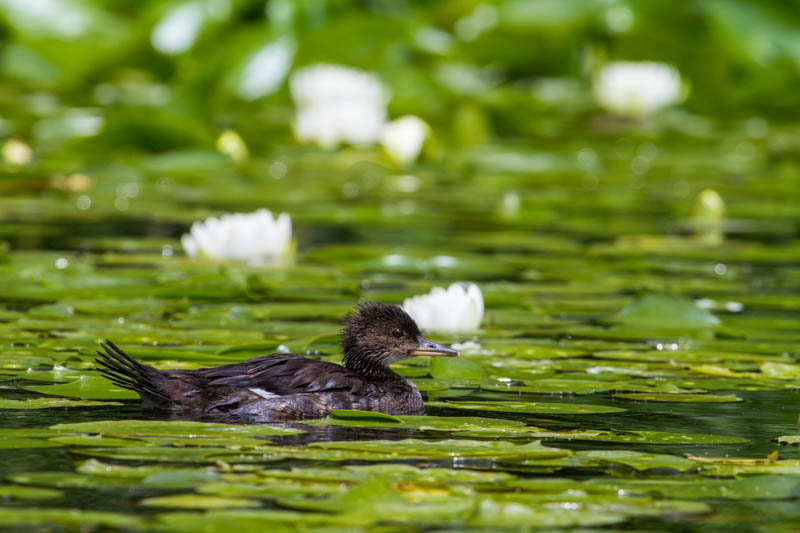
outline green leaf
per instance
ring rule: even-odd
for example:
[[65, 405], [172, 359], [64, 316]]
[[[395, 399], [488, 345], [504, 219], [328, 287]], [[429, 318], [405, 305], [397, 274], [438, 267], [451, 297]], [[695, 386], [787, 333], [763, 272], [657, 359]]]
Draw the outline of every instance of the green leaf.
[[50, 527], [54, 524], [65, 526], [71, 529], [88, 530], [103, 528], [136, 530], [145, 528], [145, 521], [141, 518], [129, 514], [73, 509], [51, 509], [26, 507], [20, 509], [4, 507], [0, 509], [0, 526], [39, 526]]
[[[91, 433], [109, 436], [142, 438], [149, 437], [183, 437], [187, 438], [208, 437], [252, 437], [294, 435], [304, 433], [303, 430], [288, 427], [264, 425], [241, 425], [174, 420], [111, 420], [103, 421], [52, 425], [50, 429], [79, 433]], [[270, 441], [254, 440], [252, 444], [268, 445]]]
[[668, 393], [664, 394], [654, 393], [619, 393], [612, 396], [615, 398], [620, 399], [640, 401], [676, 403], [735, 403], [743, 400], [735, 395], [689, 394], [674, 394]]
[[439, 379], [482, 379], [488, 376], [482, 367], [476, 363], [462, 357], [453, 358], [447, 357], [430, 357], [428, 363], [428, 370], [432, 377]]
[[7, 500], [37, 500], [61, 498], [63, 495], [61, 491], [51, 489], [9, 485], [0, 485], [0, 498]]
[[621, 408], [597, 405], [570, 403], [520, 402], [500, 402], [476, 401], [444, 402], [434, 401], [426, 403], [426, 407], [432, 407], [474, 411], [538, 414], [603, 414], [623, 412], [626, 410]]
[[636, 470], [647, 470], [655, 468], [660, 468], [673, 469], [681, 472], [692, 469], [696, 469], [700, 467], [702, 463], [681, 457], [671, 455], [659, 454], [651, 454], [633, 451], [613, 450], [600, 450], [596, 451], [579, 451], [576, 455], [590, 458], [599, 462], [604, 463], [623, 465], [627, 466]]
[[347, 441], [319, 442], [311, 443], [308, 447], [328, 450], [361, 451], [386, 454], [386, 458], [397, 457], [493, 457], [498, 458], [521, 457], [558, 457], [571, 455], [571, 451], [546, 447], [537, 441], [527, 444], [516, 444], [500, 441], [442, 440], [433, 442], [414, 439], [408, 439], [399, 441]]
[[651, 293], [644, 293], [612, 317], [611, 321], [622, 325], [661, 330], [668, 330], [697, 329], [713, 327], [720, 325], [719, 319], [706, 310], [700, 308], [691, 300], [684, 297], [665, 294]]
[[215, 496], [192, 494], [178, 494], [173, 495], [147, 498], [140, 501], [140, 505], [152, 507], [180, 508], [189, 509], [223, 509], [253, 507], [259, 507], [262, 505], [258, 501], [239, 498], [230, 498]]
[[117, 399], [130, 399], [139, 398], [138, 394], [132, 391], [118, 387], [105, 378], [94, 376], [84, 375], [76, 380], [68, 383], [56, 385], [42, 386], [26, 386], [25, 390], [57, 396], [96, 400]]
[[4, 399], [0, 399], [0, 409], [43, 409], [73, 407], [110, 406], [119, 406], [123, 404], [116, 402], [104, 402], [84, 400], [73, 400], [61, 398], [33, 398], [35, 399], [18, 400]]
[[404, 421], [403, 420], [395, 416], [374, 411], [353, 410], [341, 409], [330, 409], [332, 418], [351, 420], [376, 420], [401, 423]]

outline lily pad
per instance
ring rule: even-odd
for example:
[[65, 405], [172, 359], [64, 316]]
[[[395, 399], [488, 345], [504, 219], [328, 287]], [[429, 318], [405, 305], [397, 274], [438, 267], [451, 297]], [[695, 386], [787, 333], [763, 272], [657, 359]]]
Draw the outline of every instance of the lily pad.
[[140, 505], [152, 507], [180, 508], [189, 509], [225, 509], [251, 507], [259, 507], [262, 505], [257, 501], [239, 498], [234, 498], [194, 494], [181, 494], [148, 498], [139, 502]]
[[428, 363], [428, 369], [431, 376], [438, 379], [482, 379], [488, 376], [486, 372], [479, 364], [462, 357], [455, 358], [443, 357], [430, 357]]
[[664, 394], [654, 393], [619, 393], [612, 396], [615, 398], [628, 400], [654, 402], [681, 403], [735, 403], [743, 400], [735, 395], [689, 394], [676, 394], [668, 393]]
[[26, 386], [25, 390], [56, 396], [96, 400], [119, 399], [134, 399], [140, 397], [135, 392], [120, 388], [114, 385], [108, 380], [104, 378], [96, 376], [83, 375], [78, 379], [68, 383], [56, 385], [42, 386]]
[[676, 470], [680, 472], [699, 468], [702, 464], [693, 460], [677, 456], [661, 454], [651, 454], [633, 451], [613, 450], [615, 451], [603, 450], [601, 451], [583, 451], [577, 452], [577, 456], [584, 456], [603, 463], [622, 465], [638, 470], [647, 470], [655, 468]]
[[[251, 437], [293, 435], [304, 433], [301, 429], [269, 425], [240, 425], [186, 421], [176, 420], [172, 421], [144, 420], [112, 420], [105, 421], [63, 424], [54, 425], [50, 429], [80, 433], [89, 433], [120, 437], [157, 437], [164, 436], [194, 438], [199, 437]], [[254, 444], [268, 445], [270, 441], [254, 441]]]
[[61, 398], [33, 398], [35, 399], [18, 400], [4, 399], [0, 399], [0, 409], [42, 409], [72, 407], [113, 406], [123, 405], [117, 402], [104, 402], [85, 400], [73, 400]]
[[720, 320], [708, 311], [700, 308], [691, 300], [684, 297], [666, 294], [652, 293], [644, 293], [612, 317], [612, 322], [629, 326], [662, 330], [699, 329], [720, 326]]
[[537, 429], [530, 431], [530, 436], [534, 438], [564, 440], [575, 440], [605, 442], [669, 445], [680, 444], [687, 445], [702, 444], [706, 445], [715, 444], [739, 444], [749, 442], [746, 438], [722, 435], [673, 433], [653, 431], [627, 431], [615, 430], [605, 431], [601, 430], [551, 431]]
[[39, 448], [47, 448], [64, 446], [62, 443], [52, 442], [48, 440], [31, 438], [20, 437], [0, 436], [0, 449], [16, 449]]
[[84, 531], [99, 528], [128, 529], [132, 530], [143, 529], [146, 522], [141, 518], [129, 514], [95, 511], [90, 511], [70, 509], [51, 509], [26, 507], [17, 509], [3, 506], [0, 510], [0, 525], [21, 527], [26, 526], [50, 526], [57, 524]]
[[376, 420], [390, 422], [402, 423], [404, 421], [395, 416], [383, 413], [372, 411], [337, 409], [330, 409], [332, 418], [351, 420]]
[[305, 420], [300, 423], [313, 426], [364, 427], [395, 429], [416, 429], [422, 431], [461, 432], [480, 430], [507, 430], [511, 431], [520, 429], [525, 425], [522, 421], [475, 417], [450, 417], [428, 416], [400, 415], [389, 421], [380, 417], [358, 418], [333, 418]]
[[362, 451], [385, 454], [387, 458], [398, 457], [490, 457], [495, 458], [526, 457], [558, 457], [572, 455], [569, 450], [545, 447], [538, 440], [528, 444], [516, 444], [500, 441], [441, 440], [437, 441], [425, 441], [414, 439], [407, 439], [399, 441], [343, 441], [310, 443], [309, 447], [330, 450], [355, 451]]
[[60, 498], [64, 495], [61, 491], [50, 489], [33, 487], [10, 485], [0, 485], [0, 498], [7, 500], [39, 500]]
[[484, 402], [480, 401], [460, 402], [428, 402], [425, 406], [473, 411], [481, 411], [534, 414], [604, 414], [624, 412], [623, 408], [598, 405], [570, 403], [521, 402]]

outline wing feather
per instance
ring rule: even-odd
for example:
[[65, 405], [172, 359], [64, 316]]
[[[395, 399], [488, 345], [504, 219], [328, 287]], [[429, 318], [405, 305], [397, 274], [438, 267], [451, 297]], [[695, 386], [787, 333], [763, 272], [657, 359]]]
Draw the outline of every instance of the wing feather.
[[293, 354], [274, 354], [259, 357], [233, 365], [225, 365], [204, 371], [205, 376], [209, 379], [208, 385], [212, 387], [221, 386], [256, 388], [280, 395], [320, 392], [334, 390], [346, 390], [357, 391], [363, 382], [360, 377], [342, 366], [327, 362], [317, 361]]

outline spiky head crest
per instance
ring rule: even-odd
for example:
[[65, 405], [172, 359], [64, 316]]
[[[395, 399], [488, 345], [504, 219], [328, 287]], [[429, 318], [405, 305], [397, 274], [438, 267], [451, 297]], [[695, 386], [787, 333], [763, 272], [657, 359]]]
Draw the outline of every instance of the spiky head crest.
[[373, 369], [373, 367], [387, 369], [390, 363], [408, 357], [410, 351], [419, 346], [420, 331], [415, 322], [400, 306], [375, 302], [366, 302], [359, 305], [347, 315], [344, 328], [341, 334], [341, 342], [344, 353], [344, 364], [349, 369], [361, 372]]

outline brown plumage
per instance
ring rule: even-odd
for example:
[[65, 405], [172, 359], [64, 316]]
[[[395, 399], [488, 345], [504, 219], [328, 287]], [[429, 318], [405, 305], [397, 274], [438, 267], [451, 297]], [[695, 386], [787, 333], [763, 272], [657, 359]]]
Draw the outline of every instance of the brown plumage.
[[193, 370], [159, 370], [136, 361], [108, 340], [102, 345], [105, 353], [98, 352], [98, 370], [118, 386], [138, 392], [145, 408], [171, 411], [190, 416], [226, 414], [257, 421], [271, 421], [326, 417], [332, 408], [369, 410], [392, 414], [424, 414], [421, 395], [413, 383], [392, 371], [389, 366], [392, 362], [416, 355], [457, 355], [456, 351], [434, 343], [422, 337], [415, 322], [399, 306], [368, 302], [359, 306], [348, 315], [342, 335], [343, 365], [309, 359], [289, 352], [262, 356], [238, 363]]

